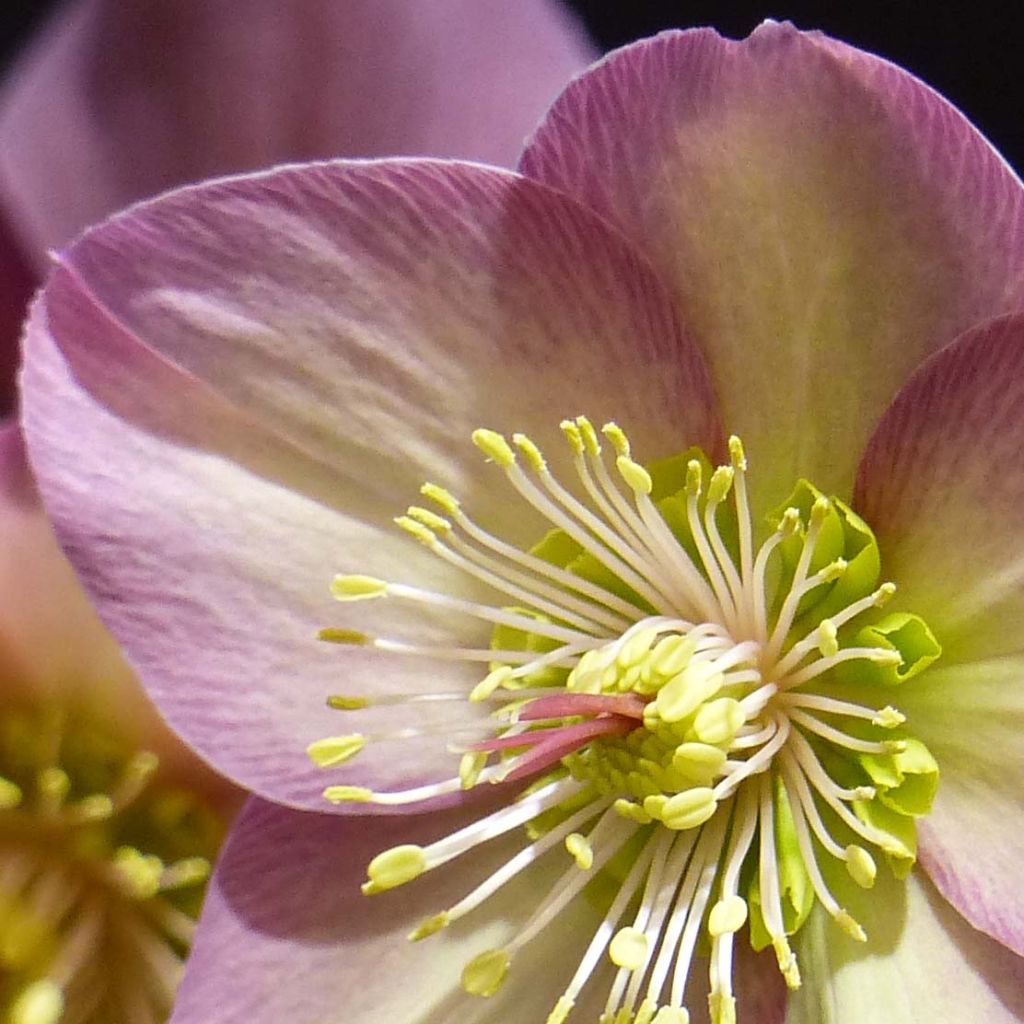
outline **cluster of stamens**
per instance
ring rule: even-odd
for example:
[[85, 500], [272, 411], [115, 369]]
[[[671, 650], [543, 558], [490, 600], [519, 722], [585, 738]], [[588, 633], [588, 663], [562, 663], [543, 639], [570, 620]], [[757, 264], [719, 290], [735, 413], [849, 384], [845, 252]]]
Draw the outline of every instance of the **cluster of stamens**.
[[162, 1020], [169, 1012], [221, 831], [219, 821], [190, 794], [157, 781], [158, 757], [147, 751], [129, 752], [89, 719], [72, 711], [7, 708], [0, 726], [0, 1018], [8, 1024], [52, 1024], [66, 1020]]
[[[612, 423], [602, 429], [614, 452], [615, 480], [596, 430], [584, 417], [563, 423], [583, 498], [561, 485], [531, 439], [480, 430], [472, 438], [518, 492], [557, 531], [526, 553], [474, 523], [451, 493], [429, 483], [421, 490], [440, 510], [413, 507], [395, 522], [446, 562], [511, 601], [486, 604], [363, 575], [338, 576], [332, 590], [343, 601], [388, 597], [482, 620], [492, 628], [491, 646], [436, 648], [340, 629], [323, 630], [324, 640], [367, 645], [398, 655], [487, 663], [489, 670], [469, 692], [330, 698], [341, 711], [424, 700], [468, 700], [490, 709], [485, 737], [462, 746], [458, 774], [432, 785], [387, 794], [348, 784], [327, 787], [327, 800], [398, 804], [422, 801], [486, 783], [532, 781], [516, 802], [429, 846], [397, 846], [371, 861], [364, 892], [377, 893], [409, 881], [485, 842], [525, 825], [529, 843], [501, 869], [412, 933], [419, 940], [466, 915], [550, 849], [564, 845], [572, 862], [510, 944], [478, 955], [464, 968], [463, 988], [487, 996], [499, 990], [513, 960], [620, 851], [631, 850], [632, 863], [548, 1022], [561, 1024], [607, 956], [614, 968], [602, 1024], [684, 1024], [687, 980], [702, 931], [710, 940], [710, 1009], [715, 1024], [735, 1021], [732, 969], [734, 936], [747, 922], [755, 949], [771, 945], [788, 985], [801, 983], [789, 940], [817, 900], [851, 939], [865, 941], [864, 931], [829, 888], [819, 859], [834, 858], [863, 889], [874, 884], [876, 847], [900, 874], [914, 862], [913, 818], [927, 811], [938, 773], [926, 748], [903, 731], [904, 715], [878, 699], [878, 689], [921, 670], [940, 653], [923, 621], [906, 613], [880, 615], [896, 588], [878, 581], [877, 551], [869, 529], [848, 507], [802, 483], [757, 548], [746, 491], [746, 460], [738, 438], [729, 440], [730, 463], [712, 470], [698, 453], [648, 469], [634, 461], [626, 435]], [[347, 762], [367, 744], [390, 738], [352, 733], [316, 740], [307, 752], [325, 768]], [[901, 783], [914, 776], [916, 799], [901, 798]], [[805, 882], [806, 900], [786, 880], [796, 871]]]

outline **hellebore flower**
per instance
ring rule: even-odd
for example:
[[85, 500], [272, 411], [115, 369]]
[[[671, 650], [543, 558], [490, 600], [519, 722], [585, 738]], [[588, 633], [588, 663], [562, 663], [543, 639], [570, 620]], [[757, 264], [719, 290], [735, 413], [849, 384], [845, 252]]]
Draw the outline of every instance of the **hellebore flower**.
[[[275, 0], [209, 3], [204, 0], [169, 0], [129, 4], [108, 0], [81, 0], [63, 5], [8, 74], [0, 91], [0, 235], [42, 279], [48, 267], [48, 251], [62, 247], [86, 227], [130, 203], [175, 186], [286, 161], [407, 154], [459, 157], [512, 166], [525, 137], [564, 82], [593, 58], [593, 51], [567, 12], [550, 0], [418, 0], [311, 0], [283, 4]], [[12, 259], [0, 251], [0, 279], [10, 286]], [[0, 338], [14, 349], [23, 313]], [[32, 289], [20, 267], [16, 278], [26, 308]]]
[[8, 425], [0, 434], [0, 693], [0, 1018], [7, 1024], [44, 1024], [117, 1020], [142, 1024], [166, 1018], [211, 867], [228, 819], [239, 804], [238, 794], [193, 757], [161, 722], [90, 605], [56, 543], [28, 471], [18, 430]]
[[216, 877], [174, 1019], [188, 1021], [688, 1021], [866, 1021], [1024, 1020], [1024, 917], [1019, 896], [1022, 720], [1021, 558], [1024, 409], [1024, 188], [989, 145], [942, 99], [899, 69], [831, 40], [770, 22], [741, 43], [704, 31], [666, 34], [615, 53], [568, 86], [526, 148], [517, 174], [451, 161], [335, 162], [216, 182], [168, 195], [97, 227], [63, 254], [27, 328], [24, 421], [34, 467], [63, 545], [163, 711], [202, 754], [259, 794], [237, 824]]

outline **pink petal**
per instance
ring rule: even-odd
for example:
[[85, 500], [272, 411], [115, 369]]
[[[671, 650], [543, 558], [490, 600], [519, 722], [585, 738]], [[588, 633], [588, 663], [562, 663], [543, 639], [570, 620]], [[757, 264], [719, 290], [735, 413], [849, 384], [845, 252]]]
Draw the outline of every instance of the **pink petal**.
[[968, 332], [925, 364], [905, 386], [877, 428], [861, 463], [856, 492], [856, 507], [876, 529], [887, 575], [899, 583], [901, 605], [925, 616], [945, 650], [941, 661], [900, 694], [901, 707], [939, 760], [943, 776], [935, 811], [922, 828], [922, 858], [941, 890], [970, 921], [1024, 954], [1024, 917], [1019, 896], [1019, 871], [1024, 849], [1018, 827], [1024, 812], [1021, 766], [1024, 756], [1024, 559], [1024, 464], [1024, 314], [995, 320]]
[[[174, 1024], [321, 1024], [326, 1020], [423, 1024], [444, 1020], [465, 1022], [544, 1021], [599, 920], [586, 900], [577, 900], [546, 934], [517, 957], [502, 993], [486, 1001], [464, 995], [457, 985], [462, 965], [476, 953], [505, 942], [543, 896], [554, 875], [571, 863], [562, 849], [537, 869], [525, 872], [490, 902], [438, 935], [412, 945], [405, 935], [422, 920], [452, 904], [503, 863], [518, 845], [507, 840], [445, 866], [393, 892], [367, 898], [358, 890], [370, 858], [398, 843], [427, 842], [465, 824], [466, 812], [397, 819], [349, 819], [291, 811], [252, 800], [233, 830], [211, 886], [173, 1018]], [[567, 970], [545, 969], [554, 949]]]
[[592, 58], [592, 50], [571, 18], [551, 0], [417, 0], [307, 0], [299, 4], [265, 0], [213, 4], [198, 0], [167, 0], [156, 9], [109, 0], [87, 0], [64, 9], [14, 71], [0, 100], [0, 191], [30, 250], [42, 264], [46, 248], [62, 246], [85, 226], [138, 199], [190, 181], [290, 161], [341, 156], [432, 155], [465, 157], [511, 165], [525, 136], [565, 81]]
[[[324, 784], [354, 782], [389, 788], [453, 774], [443, 737], [416, 745], [372, 744], [355, 763], [326, 777], [302, 753], [312, 739], [353, 729], [322, 705], [329, 693], [467, 689], [481, 677], [477, 669], [329, 647], [314, 640], [319, 627], [338, 625], [409, 636], [409, 614], [385, 601], [349, 610], [331, 600], [327, 587], [334, 572], [362, 572], [424, 585], [463, 588], [452, 573], [390, 524], [429, 478], [455, 491], [480, 521], [528, 544], [545, 532], [467, 439], [475, 426], [529, 430], [556, 453], [567, 450], [556, 423], [580, 410], [627, 425], [640, 457], [653, 458], [720, 437], [700, 356], [680, 332], [665, 294], [645, 264], [596, 218], [563, 196], [504, 171], [425, 161], [320, 165], [198, 187], [167, 196], [94, 230], [64, 256], [30, 322], [25, 381], [26, 434], [44, 497], [73, 562], [164, 713], [202, 753], [230, 775], [276, 799], [319, 809]], [[419, 615], [413, 628], [427, 641], [488, 643], [486, 627]], [[368, 730], [395, 724], [396, 715], [370, 713]]]
[[[571, 863], [561, 847], [521, 874], [494, 898], [445, 931], [414, 945], [405, 936], [421, 920], [452, 904], [505, 861], [523, 840], [497, 841], [392, 892], [368, 898], [358, 891], [369, 859], [387, 847], [401, 843], [431, 841], [465, 823], [467, 811], [394, 819], [346, 819], [287, 810], [253, 799], [236, 823], [211, 884], [172, 1024], [317, 1024], [334, 1019], [350, 1024], [429, 1024], [450, 1020], [465, 1024], [542, 1024], [572, 974], [601, 917], [587, 897], [576, 900], [514, 960], [506, 984], [497, 995], [485, 1001], [461, 995], [457, 984], [462, 965], [480, 950], [505, 944]], [[737, 952], [736, 981], [743, 1019], [765, 1024], [781, 1024], [785, 999], [772, 958]], [[608, 964], [590, 982], [570, 1019], [594, 1023], [606, 1000], [611, 974]], [[693, 992], [688, 994], [695, 1024], [707, 1022], [701, 980], [707, 961], [699, 960]]]
[[1009, 168], [958, 112], [920, 82], [886, 62], [816, 34], [768, 21], [743, 42], [726, 41], [710, 30], [671, 32], [619, 51], [568, 86], [523, 155], [520, 166], [529, 175], [569, 192], [614, 222], [648, 255], [668, 282], [709, 361], [722, 398], [724, 424], [745, 439], [755, 471], [751, 482], [765, 500], [778, 502], [802, 473], [826, 490], [850, 493], [857, 455], [900, 382], [929, 353], [980, 319], [1019, 307], [1024, 301], [1024, 188]]

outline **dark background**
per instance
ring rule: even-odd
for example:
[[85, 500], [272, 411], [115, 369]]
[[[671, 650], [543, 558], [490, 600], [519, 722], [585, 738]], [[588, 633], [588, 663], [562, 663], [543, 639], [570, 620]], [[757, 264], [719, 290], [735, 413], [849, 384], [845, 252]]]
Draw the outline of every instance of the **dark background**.
[[[743, 37], [766, 17], [791, 20], [802, 28], [820, 28], [837, 37], [891, 59], [916, 73], [952, 100], [971, 118], [1017, 168], [1024, 168], [1024, 38], [1018, 26], [1024, 5], [1003, 0], [930, 0], [896, 0], [829, 3], [791, 0], [766, 0], [762, 3], [716, 0], [569, 0], [569, 4], [582, 16], [599, 46], [605, 50], [670, 27], [710, 24], [729, 36]], [[52, 0], [0, 0], [0, 67], [6, 67], [32, 29], [56, 3]]]

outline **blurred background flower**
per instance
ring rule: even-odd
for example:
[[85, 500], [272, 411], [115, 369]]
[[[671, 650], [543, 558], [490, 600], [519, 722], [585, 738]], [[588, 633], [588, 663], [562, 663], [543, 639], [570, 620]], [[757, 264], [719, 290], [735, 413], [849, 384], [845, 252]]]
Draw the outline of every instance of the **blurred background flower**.
[[[557, 0], [377, 0], [217, 0], [148, 0], [140, 3], [82, 0], [54, 6], [50, 19], [10, 65], [0, 95], [0, 280], [19, 312], [46, 269], [46, 249], [60, 247], [87, 226], [134, 201], [190, 181], [297, 160], [406, 154], [459, 157], [512, 166], [527, 134], [566, 81], [596, 55], [583, 32]], [[10, 409], [12, 350], [21, 313], [0, 324], [4, 344], [6, 407]]]

